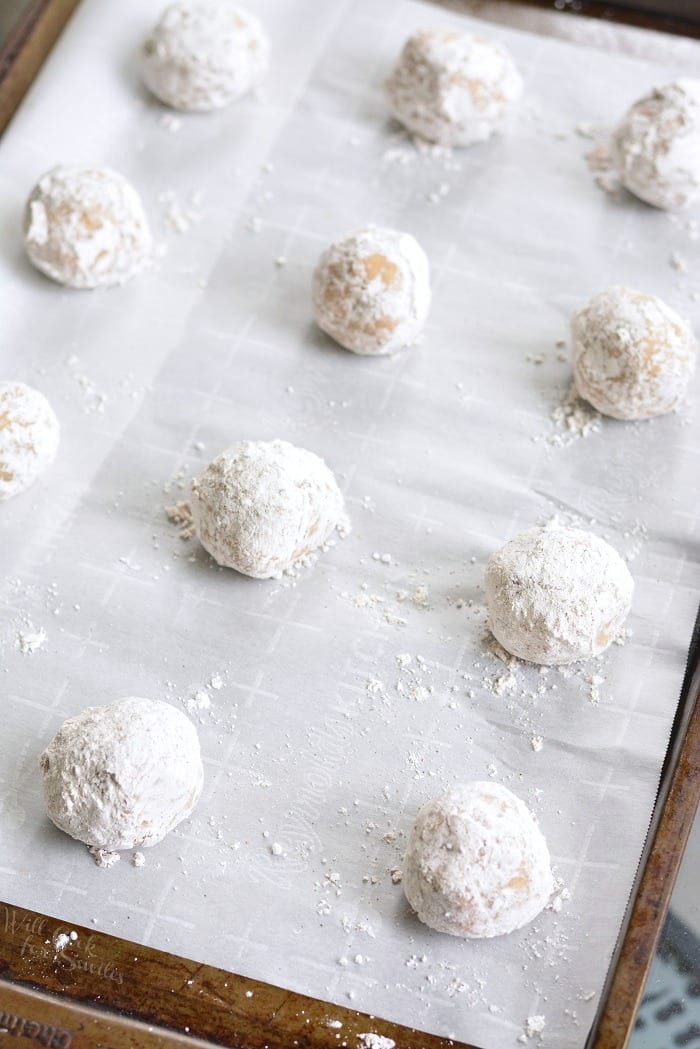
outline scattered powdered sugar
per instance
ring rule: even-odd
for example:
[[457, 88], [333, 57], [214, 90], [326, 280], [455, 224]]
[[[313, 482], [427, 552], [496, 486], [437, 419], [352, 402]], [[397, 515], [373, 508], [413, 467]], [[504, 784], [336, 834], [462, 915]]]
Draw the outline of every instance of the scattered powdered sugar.
[[670, 264], [675, 271], [682, 273], [688, 273], [688, 262], [682, 257], [678, 251], [672, 251], [669, 257]]
[[144, 852], [137, 851], [132, 854], [132, 865], [136, 868], [141, 868], [145, 866], [146, 862], [146, 858]]
[[42, 649], [45, 645], [47, 640], [47, 634], [45, 630], [41, 629], [35, 631], [18, 631], [17, 638], [17, 644], [20, 651], [24, 654], [31, 654]]
[[160, 116], [158, 123], [160, 127], [169, 132], [175, 132], [179, 131], [182, 125], [182, 121], [180, 117], [172, 113], [165, 113]]
[[588, 688], [588, 698], [590, 703], [595, 706], [598, 706], [601, 700], [600, 686], [605, 683], [605, 678], [597, 673], [584, 676], [584, 680]]
[[556, 428], [557, 432], [545, 436], [546, 443], [555, 447], [566, 447], [578, 440], [600, 432], [602, 428], [602, 421], [600, 413], [587, 402], [580, 397], [575, 383], [571, 383], [562, 400], [552, 411], [550, 417]]
[[555, 913], [559, 913], [562, 909], [564, 903], [570, 900], [571, 895], [568, 889], [559, 881], [556, 884], [556, 890], [549, 904], [549, 909]]
[[585, 154], [585, 158], [596, 185], [604, 192], [612, 197], [619, 197], [621, 190], [621, 185], [619, 177], [614, 165], [609, 143], [608, 141], [598, 142]]
[[[370, 610], [373, 614], [374, 621], [378, 623], [383, 622], [396, 627], [404, 627], [407, 623], [407, 619], [399, 612], [399, 606], [395, 603], [398, 599], [393, 591], [391, 596], [387, 593], [380, 593], [370, 590], [369, 583], [361, 583], [359, 592], [350, 599], [356, 608]], [[341, 597], [349, 597], [348, 592], [342, 591]]]
[[212, 705], [210, 696], [204, 689], [199, 689], [193, 694], [185, 700], [185, 706], [189, 715], [193, 716], [210, 710]]
[[192, 191], [189, 195], [187, 204], [182, 204], [173, 190], [160, 192], [156, 200], [164, 207], [163, 218], [164, 225], [167, 230], [181, 234], [185, 233], [195, 224], [201, 221], [202, 214], [199, 209], [202, 199], [201, 191]]
[[532, 1015], [527, 1018], [525, 1026], [525, 1034], [529, 1039], [542, 1034], [546, 1025], [546, 1020], [544, 1015]]
[[[463, 165], [451, 147], [430, 143], [419, 137], [410, 135], [403, 132], [394, 137], [392, 145], [384, 151], [381, 157], [381, 170], [412, 168], [419, 164], [428, 171], [444, 172], [452, 174], [462, 171]], [[450, 185], [441, 178], [439, 186]]]
[[96, 382], [89, 376], [79, 369], [80, 361], [76, 354], [72, 354], [66, 361], [70, 373], [78, 388], [82, 401], [83, 411], [87, 414], [103, 414], [109, 399], [107, 394], [99, 390]]

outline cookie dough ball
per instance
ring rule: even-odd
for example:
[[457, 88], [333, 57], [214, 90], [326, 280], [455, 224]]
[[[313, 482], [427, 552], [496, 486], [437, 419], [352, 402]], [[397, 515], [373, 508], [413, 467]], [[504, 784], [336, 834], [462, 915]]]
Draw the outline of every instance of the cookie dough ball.
[[322, 254], [313, 276], [313, 303], [316, 321], [320, 328], [345, 348], [361, 355], [390, 354], [413, 343], [421, 332], [427, 316], [431, 295], [428, 259], [412, 235], [390, 229], [368, 226], [334, 243]]
[[47, 399], [37, 390], [20, 382], [0, 382], [0, 501], [8, 499], [24, 491], [41, 475], [54, 459], [58, 448], [60, 431], [59, 423]]
[[536, 664], [565, 664], [598, 655], [608, 647], [619, 633], [630, 609], [634, 584], [626, 564], [609, 544], [587, 531], [565, 527], [546, 527], [523, 532], [505, 544], [488, 562], [485, 583], [490, 628], [500, 644], [513, 655]]
[[40, 758], [40, 762], [47, 813], [57, 827], [89, 846], [110, 851], [154, 845], [194, 810], [201, 793], [204, 775], [197, 732], [186, 716], [168, 703], [141, 698], [127, 698], [107, 706], [88, 708], [78, 715], [65, 721]]
[[431, 29], [417, 32], [407, 40], [386, 85], [389, 106], [394, 116], [413, 134], [444, 147], [466, 146], [483, 141], [501, 129], [519, 101], [522, 91], [522, 81], [508, 50], [499, 44], [467, 33], [449, 29]]
[[144, 44], [142, 54], [142, 74], [147, 87], [162, 102], [178, 110], [205, 111], [219, 109], [247, 94], [261, 83], [267, 73], [269, 44], [264, 29], [256, 18], [229, 0], [183, 0], [168, 7]]
[[32, 190], [25, 209], [24, 232], [26, 251], [35, 267], [58, 283], [77, 289], [90, 289], [122, 284], [141, 271], [151, 257], [152, 239], [140, 197], [127, 179], [110, 169], [74, 165], [56, 167], [43, 176]]
[[657, 88], [634, 104], [614, 133], [612, 143], [612, 156], [621, 181], [628, 190], [645, 202], [662, 209], [684, 208], [700, 196], [700, 80], [684, 78]]
[[573, 369], [577, 388], [580, 395], [602, 413], [623, 420], [644, 419], [663, 414], [677, 407], [682, 401], [695, 368], [697, 345], [693, 334], [685, 322], [659, 298], [621, 285], [599, 293], [572, 318]]
[[268, 442], [241, 441], [231, 446], [208, 464], [191, 485], [191, 509], [198, 539], [217, 563], [256, 578], [276, 578], [328, 541], [335, 531], [347, 533], [350, 529], [343, 498], [333, 475], [319, 456], [281, 440]]
[[546, 905], [553, 890], [550, 858], [545, 839], [524, 803], [504, 786], [491, 782], [475, 782], [453, 787], [420, 808], [411, 832], [403, 866], [403, 887], [407, 899], [421, 921], [436, 931], [468, 938], [488, 938], [509, 933], [529, 923]]

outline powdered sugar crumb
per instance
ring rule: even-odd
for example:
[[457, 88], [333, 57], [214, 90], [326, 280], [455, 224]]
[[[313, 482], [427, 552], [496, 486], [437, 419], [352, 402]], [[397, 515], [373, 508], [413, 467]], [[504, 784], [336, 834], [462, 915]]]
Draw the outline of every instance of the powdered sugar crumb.
[[539, 1014], [529, 1016], [526, 1020], [524, 1032], [527, 1038], [533, 1038], [542, 1034], [546, 1025], [546, 1019], [544, 1015]]
[[164, 206], [163, 222], [167, 230], [181, 234], [185, 233], [195, 224], [201, 220], [203, 214], [196, 208], [201, 202], [201, 193], [197, 190], [190, 194], [186, 206], [179, 202], [174, 191], [164, 191], [158, 195], [158, 202]]
[[88, 851], [94, 860], [97, 866], [103, 869], [109, 869], [121, 860], [119, 852], [111, 852], [104, 849], [89, 846]]
[[22, 654], [31, 654], [42, 649], [45, 645], [47, 640], [47, 634], [45, 630], [40, 629], [35, 631], [18, 631], [17, 636], [17, 646]]
[[572, 383], [563, 398], [560, 404], [555, 407], [550, 416], [558, 432], [549, 435], [545, 438], [548, 444], [558, 447], [565, 447], [580, 439], [588, 437], [601, 431], [602, 427], [601, 414], [579, 396], [576, 386]]
[[178, 501], [174, 505], [166, 506], [164, 509], [167, 519], [179, 528], [179, 535], [182, 540], [188, 540], [194, 535], [195, 529], [191, 506], [189, 501]]
[[363, 1049], [394, 1049], [396, 1044], [394, 1040], [385, 1036], [378, 1035], [374, 1033], [362, 1033], [357, 1036], [359, 1046]]

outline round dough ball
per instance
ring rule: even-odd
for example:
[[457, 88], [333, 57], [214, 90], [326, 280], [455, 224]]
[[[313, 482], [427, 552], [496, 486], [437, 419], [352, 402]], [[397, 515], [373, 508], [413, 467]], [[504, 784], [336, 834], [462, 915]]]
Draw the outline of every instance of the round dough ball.
[[334, 243], [322, 253], [313, 276], [313, 303], [316, 321], [320, 328], [345, 348], [361, 355], [390, 354], [413, 343], [421, 332], [426, 319], [431, 298], [429, 264], [424, 251], [411, 235], [390, 229], [368, 226]]
[[547, 904], [554, 887], [546, 840], [523, 802], [504, 786], [491, 782], [475, 782], [453, 787], [420, 808], [412, 829], [404, 861], [402, 883], [407, 900], [421, 921], [436, 931], [468, 938], [487, 938], [509, 933], [529, 923]]
[[142, 270], [151, 257], [152, 239], [140, 197], [127, 179], [110, 169], [74, 165], [56, 167], [42, 177], [31, 192], [25, 210], [24, 226], [25, 246], [30, 259], [36, 268], [58, 283], [77, 289], [90, 289], [122, 284]]
[[47, 399], [37, 390], [20, 382], [0, 382], [0, 501], [8, 499], [24, 491], [39, 477], [54, 459], [58, 448], [60, 431], [59, 423]]
[[615, 286], [597, 295], [572, 317], [573, 368], [578, 393], [600, 412], [618, 419], [631, 420], [644, 419], [663, 414], [677, 407], [682, 401], [695, 368], [697, 345], [693, 334], [685, 322], [659, 298], [622, 286]]
[[499, 643], [511, 654], [537, 664], [565, 664], [598, 655], [608, 647], [619, 633], [630, 609], [634, 584], [627, 566], [619, 555], [608, 543], [587, 531], [566, 527], [535, 528], [520, 534], [508, 542], [490, 558], [486, 570], [485, 586], [490, 628]]
[[467, 33], [448, 29], [418, 31], [407, 40], [386, 85], [389, 106], [394, 116], [413, 134], [444, 147], [466, 146], [483, 141], [501, 129], [519, 101], [522, 91], [522, 81], [511, 56], [502, 45]]
[[168, 7], [144, 44], [142, 52], [142, 76], [150, 91], [164, 103], [179, 110], [206, 111], [221, 108], [245, 95], [261, 83], [267, 73], [269, 47], [266, 34], [259, 20], [229, 0], [183, 0]]
[[256, 578], [276, 578], [314, 550], [324, 545], [335, 531], [346, 533], [350, 527], [345, 511], [343, 497], [331, 472], [319, 456], [281, 440], [268, 442], [240, 441], [220, 454], [191, 482], [191, 508], [198, 539], [217, 563]]
[[168, 703], [141, 698], [127, 698], [104, 707], [91, 707], [65, 721], [40, 758], [47, 814], [58, 828], [90, 846], [111, 851], [154, 845], [194, 810], [201, 793], [204, 775], [197, 732], [187, 717]]
[[632, 193], [647, 203], [662, 209], [684, 208], [700, 196], [700, 80], [685, 78], [656, 88], [633, 105], [613, 134], [612, 154], [621, 182]]

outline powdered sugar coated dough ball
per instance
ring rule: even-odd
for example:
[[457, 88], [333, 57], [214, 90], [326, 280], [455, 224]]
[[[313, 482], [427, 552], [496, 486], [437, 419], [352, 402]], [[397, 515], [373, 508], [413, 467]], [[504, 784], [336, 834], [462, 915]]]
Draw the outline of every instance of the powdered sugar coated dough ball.
[[267, 73], [269, 45], [264, 29], [258, 19], [228, 0], [186, 0], [168, 7], [144, 44], [142, 55], [142, 74], [147, 87], [165, 104], [180, 110], [205, 111], [221, 108], [243, 96], [259, 85]]
[[47, 399], [38, 390], [19, 382], [0, 382], [0, 501], [8, 499], [24, 491], [41, 475], [54, 459], [58, 448], [60, 431], [59, 423]]
[[107, 168], [96, 168], [76, 165], [56, 167], [41, 178], [32, 191], [26, 205], [24, 228], [26, 249], [32, 263], [42, 272], [59, 283], [79, 290], [123, 284], [141, 270], [151, 257], [152, 239], [140, 197], [126, 178]]
[[429, 263], [421, 247], [410, 234], [373, 226], [368, 226], [337, 241], [324, 251], [314, 272], [312, 293], [315, 317], [319, 327], [345, 348], [362, 355], [390, 354], [413, 343], [419, 335], [426, 320], [431, 297]]
[[168, 703], [140, 698], [127, 698], [107, 706], [89, 708], [64, 723], [41, 756], [40, 762], [47, 813], [58, 828], [90, 846], [111, 851], [154, 845], [192, 812], [200, 796], [203, 782], [203, 771], [197, 732], [187, 717]]
[[350, 529], [343, 498], [332, 473], [319, 456], [284, 441], [275, 440], [270, 442], [241, 441], [217, 456], [191, 483], [191, 505], [196, 531], [201, 543], [219, 564], [256, 578], [276, 578], [327, 542], [336, 530], [344, 534]]
[[524, 532], [512, 539], [490, 558], [486, 571], [485, 586], [490, 628], [501, 645], [515, 656], [539, 664], [565, 664], [597, 655], [605, 650], [619, 633], [630, 609], [634, 585], [627, 566], [619, 555], [608, 543], [587, 531], [565, 527], [546, 527]]
[[581, 396], [603, 414], [626, 420], [644, 419], [669, 412], [682, 402], [695, 369], [697, 346], [693, 333], [685, 322], [659, 298], [621, 285], [599, 293], [572, 318], [573, 369], [577, 388]]
[[546, 905], [553, 890], [550, 858], [545, 839], [524, 803], [504, 786], [491, 782], [475, 782], [453, 787], [420, 809], [411, 832], [403, 866], [403, 887], [407, 899], [421, 921], [437, 931], [468, 938], [487, 938], [509, 933], [530, 922]]
[[655, 89], [632, 106], [614, 133], [612, 145], [613, 158], [621, 181], [628, 190], [647, 203], [662, 209], [684, 208], [700, 196], [700, 79], [683, 78]]
[[417, 32], [407, 40], [386, 85], [389, 106], [394, 116], [411, 132], [422, 138], [446, 147], [466, 146], [483, 141], [501, 129], [519, 101], [522, 91], [522, 81], [511, 56], [500, 44], [464, 32], [448, 29], [432, 29]]

